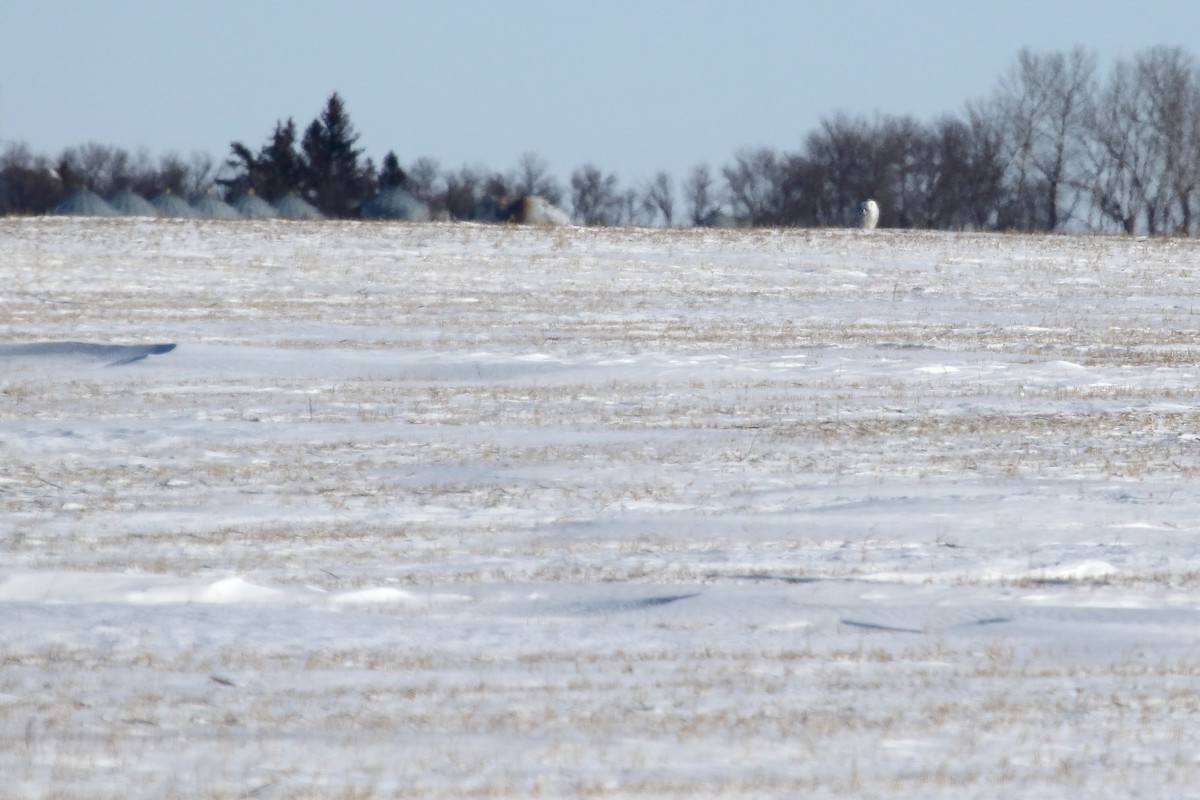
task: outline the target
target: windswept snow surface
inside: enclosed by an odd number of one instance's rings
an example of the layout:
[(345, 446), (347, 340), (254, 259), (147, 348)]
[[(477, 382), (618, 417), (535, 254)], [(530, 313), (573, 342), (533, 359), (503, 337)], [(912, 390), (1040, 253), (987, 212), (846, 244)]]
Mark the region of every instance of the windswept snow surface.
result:
[(27, 798), (588, 797), (1029, 798), (1200, 797), (1200, 316), (1200, 249), (1194, 241), (906, 233), (546, 229), (499, 226), (141, 220), (0, 220), (0, 343), (178, 344), (174, 351), (126, 364), (36, 356), (0, 360), (0, 796)]

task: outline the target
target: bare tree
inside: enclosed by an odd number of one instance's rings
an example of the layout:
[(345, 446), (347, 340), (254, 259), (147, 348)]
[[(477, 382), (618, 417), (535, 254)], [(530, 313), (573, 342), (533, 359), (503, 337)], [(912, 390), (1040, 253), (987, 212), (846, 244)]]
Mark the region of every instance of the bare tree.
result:
[(1004, 173), (1002, 124), (995, 117), (988, 114), (981, 104), (968, 104), (965, 119), (969, 131), (967, 172), (966, 176), (970, 189), (967, 195), (976, 228), (981, 229), (995, 224), (998, 209), (1002, 201), (1004, 189), (1003, 182)]
[(614, 173), (604, 175), (599, 168), (591, 164), (586, 164), (573, 172), (570, 180), (572, 197), (573, 217), (583, 225), (613, 225), (619, 223), (623, 207), (623, 198), (617, 189), (618, 179)]
[(147, 197), (152, 197), (167, 191), (186, 197), (188, 193), (185, 186), (189, 176), (190, 169), (189, 164), (176, 154), (169, 153), (159, 158), (158, 169), (149, 175), (147, 179), (133, 186), (134, 190)]
[(0, 155), (0, 214), (22, 213), (33, 214), (44, 213), (61, 198), (64, 190), (63, 182), (45, 157), (34, 155), (25, 143), (8, 144)]
[(931, 139), (932, 144), (928, 210), (930, 227), (942, 229), (985, 229), (995, 225), (1005, 192), (1003, 182), (1005, 167), (1001, 154), (1002, 126), (984, 107), (968, 106), (965, 119), (947, 115), (934, 124)]
[(660, 170), (646, 187), (643, 193), (642, 202), (644, 207), (649, 213), (652, 222), (655, 216), (660, 215), (665, 225), (669, 227), (674, 223), (674, 198), (673, 183), (669, 174)]
[(864, 149), (873, 154), (874, 163), (866, 171), (869, 181), (875, 185), (855, 187), (861, 192), (859, 199), (873, 198), (882, 203), (885, 213), (885, 225), (909, 228), (925, 228), (935, 224), (931, 207), (935, 167), (937, 159), (935, 134), (911, 116), (886, 117), (876, 123), (870, 136), (873, 146)]
[(1197, 96), (1200, 86), (1194, 59), (1180, 48), (1159, 46), (1140, 54), (1136, 59), (1138, 91), (1146, 106), (1151, 162), (1151, 175), (1155, 187), (1147, 208), (1147, 226), (1151, 232), (1190, 232), (1200, 164), (1196, 161), (1197, 119)]
[(722, 169), (731, 208), (735, 219), (744, 224), (757, 225), (777, 225), (782, 223), (785, 174), (783, 168), (784, 160), (774, 151), (767, 147), (751, 150), (742, 150), (735, 154), (734, 162)]
[(188, 196), (194, 197), (208, 193), (213, 187), (215, 181), (216, 169), (214, 161), (211, 155), (202, 151), (193, 151), (189, 160), (187, 175), (182, 187), (183, 192)]
[(683, 186), (683, 195), (688, 207), (688, 211), (692, 224), (697, 225), (706, 224), (720, 210), (715, 198), (715, 189), (712, 176), (709, 167), (705, 164), (697, 164), (690, 172)]
[(1095, 57), (1080, 46), (1068, 52), (1039, 53), (1022, 48), (1013, 69), (1002, 80), (996, 96), (999, 117), (1006, 122), (1006, 141), (1008, 145), (1009, 179), (1012, 202), (1008, 210), (1009, 223), (1020, 228), (1055, 230), (1075, 215), (1084, 181), (1081, 172), (1086, 112), (1095, 91)]
[(540, 196), (555, 206), (562, 204), (563, 190), (551, 173), (548, 163), (532, 152), (525, 152), (518, 160), (517, 166), (509, 181), (512, 193), (519, 196), (535, 195)]
[(1145, 166), (1146, 146), (1143, 140), (1146, 134), (1144, 127), (1140, 122), (1141, 113), (1133, 69), (1128, 62), (1120, 61), (1114, 67), (1088, 115), (1088, 148), (1087, 155), (1093, 204), (1103, 219), (1115, 223), (1126, 233), (1134, 233), (1146, 201), (1142, 187), (1148, 179)]
[(1088, 117), (1088, 157), (1092, 200), (1102, 219), (1117, 223), (1127, 234), (1142, 228), (1150, 234), (1192, 230), (1200, 161), (1200, 146), (1196, 142), (1200, 124), (1197, 94), (1200, 85), (1194, 60), (1179, 48), (1156, 47), (1139, 54), (1131, 61), (1121, 60), (1115, 64)]
[(879, 126), (872, 127), (863, 119), (840, 113), (831, 118), (823, 119), (818, 130), (806, 137), (804, 153), (808, 176), (805, 182), (811, 191), (819, 185), (819, 195), (810, 202), (814, 224), (845, 225), (851, 221), (861, 201), (873, 197), (883, 203), (885, 219), (880, 222), (885, 225), (895, 224), (888, 207), (893, 200), (886, 196), (887, 168), (879, 152)]
[(474, 219), (485, 192), (484, 188), (487, 181), (485, 169), (465, 165), (457, 171), (447, 172), (443, 179), (445, 187), (444, 206), (452, 219)]
[(120, 181), (129, 159), (128, 153), (117, 148), (92, 141), (80, 146), (65, 149), (58, 160), (58, 171), (64, 182), (70, 188), (86, 187), (100, 194), (105, 195), (112, 193)]
[(622, 224), (638, 226), (648, 226), (652, 224), (656, 213), (654, 209), (645, 203), (643, 195), (633, 188), (629, 188), (619, 193), (620, 209), (617, 224)]
[(428, 157), (420, 157), (411, 164), (407, 172), (407, 179), (406, 188), (415, 197), (425, 203), (433, 214), (446, 210), (445, 205), (445, 190), (441, 183), (441, 171), (439, 162), (435, 159)]

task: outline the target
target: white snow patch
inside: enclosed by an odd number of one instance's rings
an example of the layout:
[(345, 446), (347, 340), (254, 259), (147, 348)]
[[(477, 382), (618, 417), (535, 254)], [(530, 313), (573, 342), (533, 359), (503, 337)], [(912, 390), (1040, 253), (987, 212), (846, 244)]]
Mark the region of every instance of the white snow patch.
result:
[[(0, 219), (0, 236), (4, 342), (176, 342), (173, 352), (110, 368), (68, 360), (7, 359), (0, 366), (0, 772), (11, 797), (372, 796), (958, 796), (1166, 796), (1200, 784), (1187, 702), (1172, 703), (1200, 671), (1200, 562), (1196, 371), (1177, 333), (1195, 327), (1182, 298), (1200, 295), (1200, 255), (1180, 240), (898, 232), (618, 230), (492, 226)], [(1163, 265), (1147, 283), (1141, 264)]]
[(1031, 576), (1048, 579), (1069, 580), (1082, 580), (1106, 577), (1118, 574), (1121, 571), (1108, 562), (1095, 560), (1086, 560), (1074, 563), (1068, 563), (1040, 569), (1030, 573)]

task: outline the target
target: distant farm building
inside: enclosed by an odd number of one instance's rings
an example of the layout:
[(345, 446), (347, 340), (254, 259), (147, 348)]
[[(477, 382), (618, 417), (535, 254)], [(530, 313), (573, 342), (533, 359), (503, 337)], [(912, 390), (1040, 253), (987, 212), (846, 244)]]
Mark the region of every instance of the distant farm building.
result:
[(291, 194), (279, 200), (275, 205), (276, 213), (281, 218), (291, 220), (322, 220), (326, 218), (319, 210), (297, 195)]
[(245, 219), (268, 219), (278, 217), (278, 213), (274, 206), (251, 191), (234, 201), (232, 205), (241, 217)]
[(181, 197), (167, 190), (154, 198), (151, 202), (161, 216), (173, 218), (192, 218), (198, 216), (196, 210)]
[(199, 217), (207, 219), (230, 220), (240, 219), (241, 216), (236, 209), (213, 194), (209, 193), (193, 199), (192, 207)]
[(50, 214), (73, 216), (97, 216), (101, 217), (120, 216), (119, 212), (110, 205), (99, 195), (85, 188), (80, 188), (70, 194), (50, 209)]
[(362, 204), (359, 214), (365, 219), (411, 221), (418, 222), (430, 220), (430, 211), (428, 205), (424, 203), (405, 190), (397, 188), (390, 188), (382, 191)]
[(150, 217), (157, 217), (159, 212), (152, 204), (143, 197), (129, 189), (125, 189), (117, 192), (107, 199), (108, 204), (120, 214), (127, 216)]

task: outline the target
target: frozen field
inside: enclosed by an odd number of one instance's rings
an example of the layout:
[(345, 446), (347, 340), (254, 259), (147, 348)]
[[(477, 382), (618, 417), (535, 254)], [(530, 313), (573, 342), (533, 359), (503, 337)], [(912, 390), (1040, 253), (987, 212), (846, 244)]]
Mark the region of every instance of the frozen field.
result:
[[(1200, 246), (1194, 241), (839, 231), (654, 231), (329, 223), (224, 223), (0, 219), (0, 798), (374, 798), (555, 797), (1052, 798), (1200, 797)], [(96, 350), (27, 351), (11, 346), (46, 341), (110, 344), (176, 343), (175, 350), (128, 363)]]

